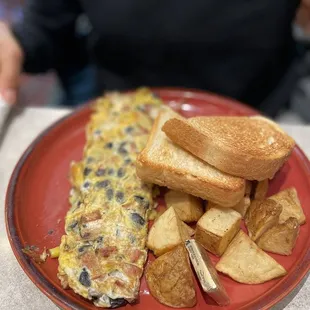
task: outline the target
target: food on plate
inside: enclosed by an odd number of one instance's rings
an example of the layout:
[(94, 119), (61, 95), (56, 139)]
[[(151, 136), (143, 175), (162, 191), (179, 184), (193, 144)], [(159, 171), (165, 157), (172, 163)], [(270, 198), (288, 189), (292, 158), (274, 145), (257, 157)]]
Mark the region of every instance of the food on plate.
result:
[(211, 261), (206, 252), (200, 244), (195, 240), (191, 239), (186, 241), (185, 244), (187, 250), (191, 261), (202, 288), (204, 292), (208, 294), (215, 301), (221, 306), (229, 305), (230, 300), (224, 287), (221, 283), (219, 279), (218, 275)]
[(70, 198), (71, 207), (66, 216), (65, 223), (65, 230), (66, 234), (62, 237), (59, 254), (59, 271), (58, 276), (63, 286), (72, 288), (75, 292), (88, 299), (92, 300), (96, 306), (112, 308), (136, 301), (139, 293), (140, 279), (147, 256), (146, 244), (148, 220), (148, 215), (153, 206), (152, 195), (152, 186), (144, 183), (137, 177), (135, 169), (135, 160), (137, 155), (146, 144), (153, 120), (151, 116), (157, 112), (161, 104), (160, 100), (145, 88), (131, 94), (111, 93), (96, 101), (94, 112), (87, 127), (86, 145), (84, 149), (83, 158), (80, 162), (72, 164), (70, 175), (72, 187)]
[(242, 218), (244, 218), (251, 203), (251, 200), (249, 196), (247, 195), (245, 195), (240, 201), (240, 202), (231, 208), (241, 214)]
[(175, 117), (172, 118), (165, 123), (162, 129), (172, 141), (204, 161), (224, 172), (250, 180), (263, 180), (269, 178), (273, 178), (275, 174), (283, 164), (289, 157), (295, 144), (294, 140), (285, 133), (277, 124), (266, 118), (258, 116), (252, 117), (239, 117), (235, 116), (227, 117), (210, 117), (203, 116), (199, 117), (194, 117), (187, 120)]
[(183, 192), (212, 201), (222, 206), (230, 207), (239, 202), (244, 195), (245, 189), (245, 180), (240, 178), (223, 173), (210, 165), (198, 159), (170, 141), (161, 129), (163, 124), (168, 120), (172, 118), (183, 120), (181, 116), (169, 109), (164, 110), (166, 111), (161, 112), (155, 121), (149, 138), (146, 146), (137, 159), (137, 174), (142, 180), (164, 186), (174, 190)]
[(273, 200), (267, 199), (262, 201), (258, 200), (253, 200), (250, 205), (245, 218), (245, 223), (248, 230), (249, 235), (252, 240), (255, 241), (264, 233), (269, 229), (277, 224), (278, 224), (280, 214), (282, 210), (282, 206)]
[(197, 223), (196, 230), (195, 239), (206, 249), (210, 252), (216, 255), (221, 256), (224, 252), (231, 241), (238, 232), (240, 230), (241, 216), (239, 213), (232, 209), (228, 208), (222, 208), (209, 203), (208, 208), (204, 215), (200, 219)]
[(194, 229), (188, 225), (186, 223), (182, 222), (183, 229), (187, 232), (186, 233), (188, 236), (189, 237), (193, 236), (195, 233), (195, 229)]
[(245, 196), (250, 196), (253, 188), (253, 182), (248, 180), (246, 180), (245, 191)]
[(291, 217), (293, 217), (297, 219), (300, 225), (304, 224), (306, 222), (306, 218), (305, 216), (298, 197), (296, 189), (292, 187), (284, 190), (268, 198), (275, 201), (282, 206), (282, 211), (280, 215), (279, 222), (281, 224), (283, 223)]
[(257, 244), (261, 249), (270, 252), (283, 255), (290, 255), (295, 246), (297, 238), (299, 234), (299, 229), (300, 227), (297, 219), (292, 217), (281, 224), (277, 224), (268, 230), (258, 239)]
[(193, 196), (182, 192), (172, 191), (172, 190), (165, 193), (165, 201), (168, 208), (173, 207), (181, 220), (188, 223), (193, 222), (197, 222), (204, 212), (202, 202), (199, 198)]
[(59, 257), (59, 253), (60, 249), (58, 245), (57, 247), (49, 249), (50, 257), (53, 258), (57, 258)]
[(253, 182), (251, 181), (246, 180), (245, 191), (244, 197), (234, 206), (231, 208), (233, 209), (241, 214), (242, 218), (244, 218), (250, 205), (251, 201), (251, 195), (253, 188)]
[(283, 276), (287, 273), (285, 269), (270, 256), (262, 250), (241, 230), (239, 232), (230, 244), (224, 254), (216, 265), (217, 270), (227, 275), (238, 282), (248, 284), (258, 284)]
[(269, 184), (269, 180), (267, 179), (257, 182), (255, 182), (256, 184), (252, 187), (254, 187), (254, 191), (253, 198), (256, 200), (264, 200), (268, 191)]
[(188, 226), (180, 220), (174, 208), (168, 208), (154, 223), (149, 232), (147, 240), (147, 247), (153, 251), (156, 256), (159, 256), (169, 251), (173, 248), (179, 244), (183, 243), (184, 241), (192, 236), (194, 231)]
[[(147, 267), (146, 280), (152, 295), (161, 303), (173, 307), (193, 307), (196, 303), (196, 294), (188, 253), (203, 289), (209, 295), (220, 305), (229, 305), (229, 299), (206, 252), (202, 247), (221, 258), (215, 268), (239, 282), (252, 284), (261, 283), (286, 274), (285, 269), (258, 247), (254, 242), (267, 251), (285, 255), (291, 254), (299, 232), (299, 227), (305, 220), (295, 189), (291, 188), (265, 199), (268, 188), (268, 181), (287, 159), (295, 143), (273, 122), (261, 117), (198, 117), (187, 120), (167, 107), (162, 107), (162, 102), (147, 89), (141, 89), (135, 92), (125, 94), (111, 93), (97, 101), (86, 129), (86, 143), (81, 161), (72, 163), (70, 173), (71, 190), (69, 199), (71, 206), (65, 218), (65, 234), (62, 238), (60, 246), (49, 250), (50, 255), (59, 259), (58, 276), (64, 288), (70, 288), (99, 307), (117, 307), (136, 302), (138, 298), (140, 283), (149, 248), (158, 258)], [(152, 185), (167, 186), (170, 190), (165, 195), (167, 209), (163, 212), (161, 207), (157, 212), (153, 200), (160, 191)], [(251, 240), (240, 228), (242, 217), (245, 221)], [(208, 200), (206, 213), (200, 198)], [(154, 222), (148, 233), (148, 222), (151, 218)], [(196, 230), (186, 224), (197, 222)]]
[(40, 250), (37, 246), (33, 245), (26, 245), (25, 248), (22, 249), (22, 252), (25, 254), (35, 262), (38, 264), (40, 264), (44, 263), (49, 255), (46, 250), (46, 246), (41, 253)]
[(172, 307), (178, 308), (193, 307), (196, 303), (196, 295), (190, 263), (187, 252), (183, 244), (176, 247), (158, 258), (149, 265), (146, 270), (146, 280), (151, 293), (160, 303)]

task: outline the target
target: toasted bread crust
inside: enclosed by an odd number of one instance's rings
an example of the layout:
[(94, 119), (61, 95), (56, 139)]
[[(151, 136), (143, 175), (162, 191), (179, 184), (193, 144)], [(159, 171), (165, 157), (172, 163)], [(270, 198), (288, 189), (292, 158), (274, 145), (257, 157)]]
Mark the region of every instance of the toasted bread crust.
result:
[[(272, 128), (276, 134), (281, 136), (282, 145), (282, 149), (275, 154), (255, 154), (255, 150), (252, 154), (243, 151), (236, 147), (223, 143), (222, 139), (211, 134), (209, 135), (204, 132), (193, 123), (195, 119), (188, 121), (174, 118), (167, 121), (164, 125), (162, 129), (170, 139), (183, 148), (222, 171), (237, 176), (250, 180), (256, 180), (260, 181), (266, 179), (271, 179), (289, 157), (295, 144), (292, 138), (285, 134), (279, 127), (269, 120), (264, 123), (264, 118), (261, 118), (261, 121), (271, 132)], [(244, 126), (247, 126), (246, 118), (244, 116)], [(253, 146), (248, 145), (249, 149)]]
[[(190, 169), (186, 170), (182, 170), (175, 167), (164, 162), (157, 162), (149, 153), (156, 139), (156, 135), (160, 129), (160, 122), (162, 114), (170, 112), (162, 111), (155, 121), (145, 149), (137, 156), (136, 167), (137, 175), (144, 181), (157, 184), (161, 186), (165, 186), (171, 189), (184, 192), (201, 198), (206, 199), (225, 207), (230, 207), (238, 203), (243, 198), (245, 190), (245, 180), (219, 172), (223, 176), (220, 181), (213, 178), (202, 177), (192, 174)], [(193, 161), (199, 161), (198, 159), (193, 157)], [(206, 168), (207, 171), (209, 165), (207, 163)]]

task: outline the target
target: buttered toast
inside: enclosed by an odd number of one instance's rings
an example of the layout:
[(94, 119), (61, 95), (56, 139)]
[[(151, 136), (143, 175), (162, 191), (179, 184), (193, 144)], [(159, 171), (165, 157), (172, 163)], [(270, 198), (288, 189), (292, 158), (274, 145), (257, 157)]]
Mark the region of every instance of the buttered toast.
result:
[(285, 133), (277, 124), (266, 118), (258, 116), (253, 117), (195, 117), (187, 120), (176, 118), (171, 119), (165, 123), (162, 129), (171, 140), (180, 146), (211, 165), (224, 172), (250, 180), (260, 180), (271, 179), (288, 158), (295, 144), (294, 140)]
[(153, 126), (149, 139), (145, 148), (138, 156), (136, 164), (137, 175), (144, 181), (167, 187), (174, 190), (183, 192), (206, 199), (225, 207), (230, 207), (235, 205), (243, 198), (245, 190), (245, 180), (222, 172), (194, 156), (173, 143), (165, 134), (161, 129), (164, 123), (172, 118), (181, 120), (185, 122), (185, 119), (176, 113), (169, 109), (164, 109), (158, 116)]

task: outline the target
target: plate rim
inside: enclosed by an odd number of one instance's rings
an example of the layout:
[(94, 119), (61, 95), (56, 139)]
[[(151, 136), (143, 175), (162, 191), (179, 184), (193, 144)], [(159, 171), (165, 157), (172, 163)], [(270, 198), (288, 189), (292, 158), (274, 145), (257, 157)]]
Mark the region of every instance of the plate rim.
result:
[[(63, 309), (83, 310), (84, 308), (74, 302), (65, 296), (43, 275), (37, 269), (31, 259), (25, 256), (22, 250), (20, 239), (15, 227), (14, 218), (14, 197), (15, 187), (18, 182), (21, 170), (28, 159), (37, 146), (51, 131), (59, 126), (65, 121), (71, 121), (76, 117), (85, 112), (91, 109), (91, 104), (97, 99), (94, 99), (77, 108), (73, 111), (54, 122), (41, 132), (37, 136), (26, 149), (22, 154), (16, 164), (10, 178), (7, 188), (5, 200), (5, 221), (7, 236), (13, 253), (19, 264), (28, 277), (50, 300)], [(227, 104), (231, 104), (251, 114), (262, 114), (253, 108), (242, 103), (234, 99), (209, 92), (195, 89), (171, 87), (157, 87), (155, 88), (149, 88), (154, 92), (162, 92), (176, 96), (186, 93), (193, 98), (202, 97), (202, 99), (208, 98), (215, 101), (217, 106), (227, 106)], [(268, 309), (276, 304), (293, 291), (310, 270), (310, 248), (308, 247), (303, 258), (302, 257), (298, 270), (298, 275), (287, 285), (285, 290), (277, 296), (273, 296), (261, 309)], [(296, 144), (295, 150), (297, 151), (297, 156), (301, 159), (307, 173), (310, 177), (310, 162), (300, 147)], [(258, 301), (261, 297), (252, 300), (247, 307), (251, 307), (251, 304)], [(309, 262), (307, 266), (307, 257)], [(295, 274), (296, 269), (292, 272)]]
[(20, 172), (28, 158), (30, 157), (35, 148), (50, 132), (64, 121), (75, 117), (86, 110), (91, 108), (91, 102), (89, 102), (57, 120), (50, 125), (36, 136), (34, 139), (22, 154), (16, 164), (10, 178), (7, 188), (5, 200), (5, 221), (7, 236), (12, 250), (16, 259), (23, 270), (35, 286), (49, 298), (53, 302), (62, 309), (69, 310), (84, 310), (84, 308), (79, 306), (73, 301), (69, 300), (58, 291), (58, 288), (54, 287), (36, 268), (32, 260), (23, 253), (20, 239), (16, 230), (14, 222), (14, 197), (15, 187), (18, 182)]

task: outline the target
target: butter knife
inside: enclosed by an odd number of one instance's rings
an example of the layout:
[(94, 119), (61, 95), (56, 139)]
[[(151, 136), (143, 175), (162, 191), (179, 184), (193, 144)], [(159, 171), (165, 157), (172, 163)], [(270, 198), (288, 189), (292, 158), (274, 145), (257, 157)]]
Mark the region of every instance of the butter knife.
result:
[(3, 128), (7, 118), (10, 111), (13, 106), (14, 105), (9, 104), (5, 101), (1, 95), (0, 96), (0, 134), (3, 130)]

